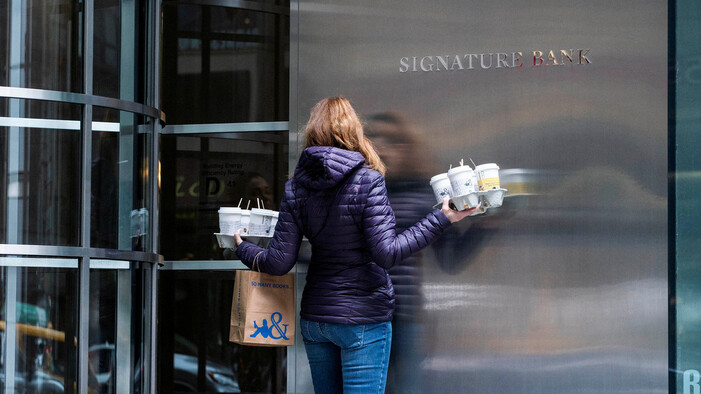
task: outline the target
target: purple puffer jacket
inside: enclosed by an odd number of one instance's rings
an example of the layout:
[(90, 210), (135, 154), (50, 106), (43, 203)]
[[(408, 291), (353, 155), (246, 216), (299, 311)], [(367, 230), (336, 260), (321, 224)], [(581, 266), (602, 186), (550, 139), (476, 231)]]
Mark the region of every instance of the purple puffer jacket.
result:
[(295, 265), (303, 234), (310, 240), (312, 250), (301, 307), (301, 317), (311, 321), (350, 324), (368, 324), (391, 321), (394, 308), (394, 290), (387, 270), (402, 260), (435, 240), (450, 223), (443, 213), (437, 209), (400, 234), (395, 233), (395, 217), (387, 197), (384, 178), (381, 174), (365, 165), (363, 156), (359, 153), (331, 147), (309, 147), (302, 153), (293, 178), (287, 182), (274, 235), (267, 250), (245, 241), (237, 248), (237, 256), (250, 268), (255, 256), (261, 252), (257, 259), (261, 271), (275, 275), (286, 274)]

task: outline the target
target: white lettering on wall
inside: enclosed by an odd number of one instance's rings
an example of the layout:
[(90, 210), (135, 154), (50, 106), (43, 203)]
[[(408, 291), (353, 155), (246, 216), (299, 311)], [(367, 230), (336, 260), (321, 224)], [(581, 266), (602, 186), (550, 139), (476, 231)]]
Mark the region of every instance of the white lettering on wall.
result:
[(683, 394), (701, 394), (701, 384), (700, 386), (701, 378), (701, 374), (699, 371), (690, 369), (683, 372)]
[[(480, 69), (507, 69), (520, 68), (529, 63), (533, 68), (540, 67), (575, 65), (587, 65), (592, 63), (589, 57), (590, 49), (559, 49), (555, 50), (542, 50), (507, 52), (470, 53), (459, 55), (435, 55), (403, 57), (399, 59), (399, 73), (416, 72), (431, 72)], [(467, 64), (467, 68), (463, 64), (463, 60)]]

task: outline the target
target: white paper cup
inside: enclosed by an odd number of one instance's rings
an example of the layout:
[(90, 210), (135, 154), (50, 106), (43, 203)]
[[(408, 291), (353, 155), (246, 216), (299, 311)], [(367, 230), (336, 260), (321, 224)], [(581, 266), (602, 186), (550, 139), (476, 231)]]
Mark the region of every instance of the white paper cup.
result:
[(475, 167), (475, 171), (477, 175), (479, 188), (480, 191), (483, 191), (495, 189), (500, 189), (499, 166), (495, 163), (487, 163)]
[(492, 190), (487, 190), (483, 196), (485, 205), (489, 208), (494, 208), (502, 206), (503, 201), (506, 189), (490, 189)]
[(251, 212), (248, 210), (242, 210), (241, 215), (242, 213), (241, 222), (241, 234), (244, 235), (248, 235), (250, 222)]
[(248, 235), (253, 236), (257, 236), (266, 237), (271, 235), (271, 225), (273, 217), (273, 211), (265, 209), (252, 208), (251, 211), (249, 229)]
[(272, 211), (271, 231), (271, 236), (274, 234), (275, 228), (279, 218), (279, 211)]
[(460, 196), (456, 196), (452, 198), (452, 201), (458, 211), (462, 211), (468, 209), (473, 208), (479, 205), (479, 196), (476, 192)]
[(477, 184), (474, 183), (474, 172), (471, 167), (464, 165), (463, 166), (455, 167), (450, 169), (447, 174), (449, 178), (453, 193), (453, 196), (462, 196), (477, 192)]
[(241, 226), (241, 214), (242, 210), (237, 207), (221, 207), (218, 212), (219, 213), (219, 217), (220, 233), (225, 234), (234, 234)]
[(453, 195), (453, 191), (451, 185), (450, 180), (447, 173), (443, 173), (433, 176), (430, 181), (430, 184), (433, 189), (434, 195), (436, 199), (437, 203), (442, 203), (445, 196), (452, 197)]

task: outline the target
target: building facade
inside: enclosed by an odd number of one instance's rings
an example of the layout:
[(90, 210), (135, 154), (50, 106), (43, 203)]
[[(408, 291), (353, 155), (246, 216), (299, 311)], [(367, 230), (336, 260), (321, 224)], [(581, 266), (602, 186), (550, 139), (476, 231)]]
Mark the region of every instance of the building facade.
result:
[[(510, 191), (502, 207), (453, 227), (432, 247), (390, 271), (398, 298), (387, 392), (536, 393), (701, 393), (701, 274), (698, 146), (701, 103), (701, 6), (690, 0), (586, 3), (571, 1), (410, 1), (202, 0), (7, 0), (0, 3), (0, 391), (4, 393), (313, 392), (301, 336), (288, 348), (250, 348), (228, 342), (234, 270), (245, 268), (232, 251), (217, 245), (219, 207), (252, 205), (275, 209), (302, 148), (302, 130), (310, 107), (323, 96), (346, 95), (366, 120), (366, 129), (388, 166), (387, 187), (401, 229), (411, 224), (435, 203), (427, 180), (463, 159), (500, 164), (502, 185)], [(295, 269), (298, 302), (304, 285), (309, 245), (305, 244)]]

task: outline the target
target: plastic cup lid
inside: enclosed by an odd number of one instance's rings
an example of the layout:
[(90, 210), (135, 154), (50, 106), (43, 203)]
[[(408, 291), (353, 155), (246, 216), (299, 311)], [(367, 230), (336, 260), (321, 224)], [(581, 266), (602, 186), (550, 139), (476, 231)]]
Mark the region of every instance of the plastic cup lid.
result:
[(236, 207), (220, 207), (219, 211), (217, 212), (222, 213), (237, 213), (243, 210), (240, 209), (242, 208)]
[(443, 173), (434, 176), (431, 178), (430, 183), (433, 184), (433, 183), (444, 179), (448, 179), (448, 177), (447, 173)]
[(487, 164), (482, 164), (475, 167), (475, 170), (478, 171), (488, 169), (499, 169), (499, 166), (495, 163), (485, 163)]
[(473, 169), (468, 165), (462, 165), (464, 166), (452, 167), (448, 172), (449, 176), (451, 174), (463, 172), (473, 171)]

